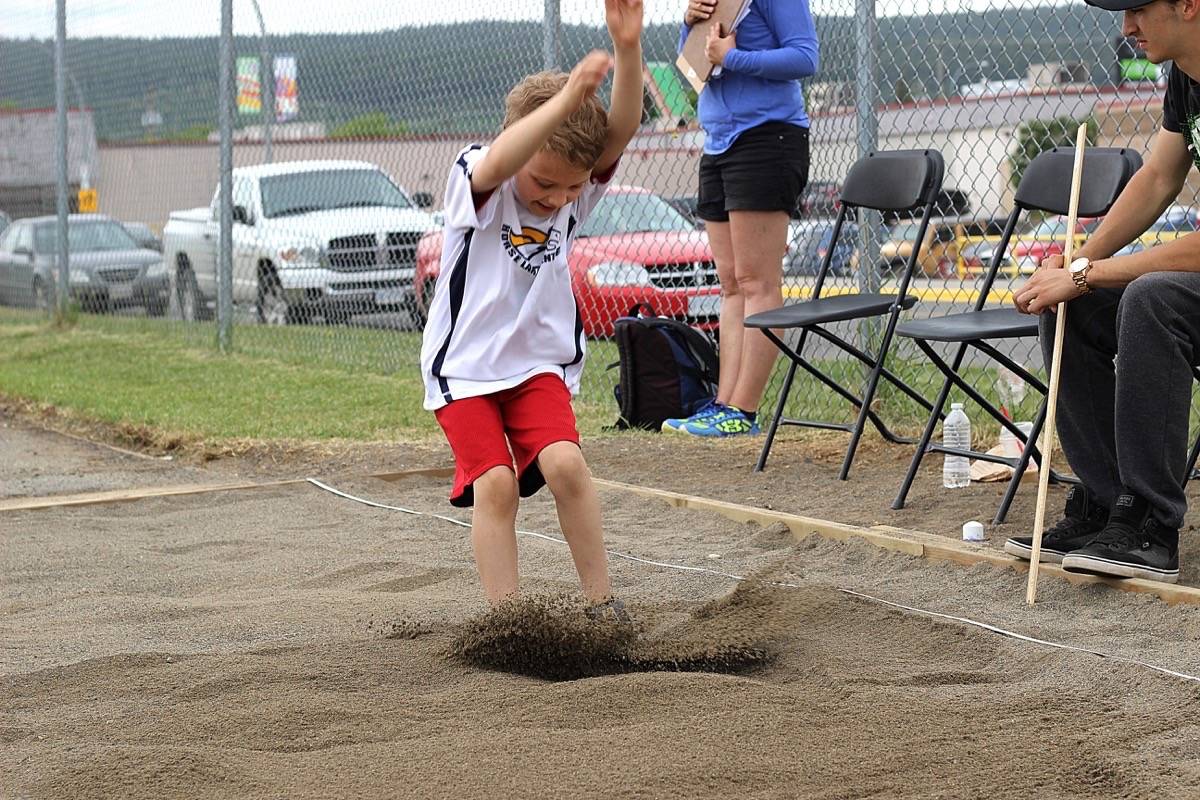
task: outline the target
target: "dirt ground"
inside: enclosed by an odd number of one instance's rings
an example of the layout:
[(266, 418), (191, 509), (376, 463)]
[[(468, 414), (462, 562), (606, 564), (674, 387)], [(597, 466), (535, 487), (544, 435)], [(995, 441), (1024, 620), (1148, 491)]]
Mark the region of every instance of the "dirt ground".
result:
[[(450, 655), (467, 626), (486, 624), (465, 530), (428, 513), (469, 520), (445, 502), (446, 482), (432, 477), (383, 482), (366, 474), (448, 464), (442, 445), (248, 449), (236, 458), (163, 460), (60, 436), (10, 415), (0, 419), (0, 499), (122, 488), (312, 476), (356, 497), (421, 513), (367, 506), (308, 484), (0, 514), (0, 797), (770, 797), (1189, 797), (1200, 783), (1200, 684), (1122, 661), (1038, 645), (852, 596), (847, 590), (1195, 675), (1200, 674), (1200, 608), (1046, 578), (1032, 610), (1023, 603), (1024, 576), (1006, 569), (935, 564), (861, 543), (795, 542), (782, 526), (759, 528), (605, 489), (602, 494), (609, 547), (617, 553), (699, 572), (613, 557), (613, 581), (639, 622), (639, 642), (677, 662), (616, 664), (558, 682), (468, 665)], [(966, 519), (989, 521), (1000, 495), (997, 485), (942, 491), (932, 458), (903, 512), (888, 509), (909, 453), (871, 442), (846, 483), (836, 481), (841, 437), (789, 438), (779, 446), (766, 473), (753, 474), (754, 442), (705, 444), (638, 434), (587, 442), (584, 449), (596, 475), (850, 523), (895, 525), (955, 536)], [(565, 546), (530, 534), (559, 537), (552, 501), (543, 493), (521, 507), (521, 568), (527, 596), (572, 592), (576, 583)], [(524, 648), (525, 663), (571, 658), (520, 630), (505, 629), (508, 647)], [(1035, 486), (1023, 488), (1008, 525), (988, 530), (993, 546), (1030, 523)], [(1184, 532), (1184, 583), (1200, 584), (1200, 556), (1192, 533)], [(758, 576), (787, 586), (740, 584), (718, 573)], [(756, 654), (714, 667), (713, 652)]]

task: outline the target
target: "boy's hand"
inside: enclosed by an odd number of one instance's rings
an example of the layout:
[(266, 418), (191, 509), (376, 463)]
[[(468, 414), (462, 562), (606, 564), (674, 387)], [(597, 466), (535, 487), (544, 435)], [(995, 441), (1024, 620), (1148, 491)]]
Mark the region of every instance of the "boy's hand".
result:
[(688, 6), (685, 15), (685, 25), (691, 27), (704, 20), (710, 18), (715, 8), (717, 0), (689, 0)]
[(725, 58), (729, 51), (736, 47), (736, 37), (734, 32), (730, 32), (727, 36), (722, 36), (721, 26), (714, 25), (709, 29), (706, 44), (706, 54), (711, 64), (723, 67)]
[(615, 48), (626, 48), (636, 46), (640, 43), (643, 25), (643, 0), (605, 0), (606, 16), (606, 21), (609, 33)]
[(597, 50), (591, 52), (580, 61), (571, 72), (567, 83), (563, 90), (570, 103), (573, 110), (579, 108), (590, 97), (594, 94), (607, 75), (613, 64), (612, 58), (607, 52)]

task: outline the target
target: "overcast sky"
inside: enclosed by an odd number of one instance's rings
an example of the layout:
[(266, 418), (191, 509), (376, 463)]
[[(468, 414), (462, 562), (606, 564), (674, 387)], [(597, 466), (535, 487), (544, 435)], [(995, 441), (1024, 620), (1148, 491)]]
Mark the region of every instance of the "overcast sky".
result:
[[(304, 33), (376, 31), (418, 25), (480, 19), (507, 20), (542, 19), (545, 0), (341, 0), (258, 0), (269, 33)], [(211, 36), (219, 34), (220, 0), (67, 0), (67, 37), (116, 36)], [(0, 37), (53, 38), (55, 30), (55, 3), (50, 0), (0, 0)], [(1052, 0), (876, 0), (877, 16), (904, 13), (1051, 5)], [(559, 0), (564, 23), (603, 25), (603, 0)], [(687, 0), (645, 0), (647, 19), (653, 23), (679, 19)], [(234, 29), (236, 34), (252, 34), (258, 30), (251, 0), (234, 0)], [(816, 14), (852, 15), (855, 0), (813, 0), (812, 7)]]

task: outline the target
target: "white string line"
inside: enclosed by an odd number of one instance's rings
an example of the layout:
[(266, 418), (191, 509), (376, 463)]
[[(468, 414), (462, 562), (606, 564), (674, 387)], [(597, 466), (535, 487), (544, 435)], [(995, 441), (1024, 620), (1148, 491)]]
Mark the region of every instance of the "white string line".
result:
[[(1119, 656), (1096, 650), (1037, 638), (971, 619), (898, 603), (842, 587), (833, 587), (841, 593), (883, 605), (923, 615), (954, 621), (1025, 642), (1086, 654), (1113, 661), (1139, 666), (1177, 678), (1200, 683), (1200, 677), (1168, 669), (1145, 661)], [(315, 478), (307, 478), (308, 482), (321, 489), (347, 499), (373, 507), (442, 520), (464, 528), (471, 528), (470, 523), (443, 515), (379, 503), (354, 496), (325, 484)], [(737, 581), (745, 581), (745, 577), (712, 569), (647, 559), (618, 551), (605, 549), (610, 556), (648, 565), (674, 570), (708, 574)], [(517, 529), (516, 533), (564, 545), (568, 544), (565, 539), (536, 532)], [(771, 581), (770, 585), (786, 588), (804, 588), (799, 584)]]

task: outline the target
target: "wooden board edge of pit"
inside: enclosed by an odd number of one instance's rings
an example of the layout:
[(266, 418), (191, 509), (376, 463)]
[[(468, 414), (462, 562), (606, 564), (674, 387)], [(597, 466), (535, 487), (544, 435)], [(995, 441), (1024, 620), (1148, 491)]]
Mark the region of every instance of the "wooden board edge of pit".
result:
[(370, 474), (368, 477), (389, 482), (396, 482), (415, 477), (436, 477), (440, 478), (451, 477), (455, 474), (455, 467), (424, 467), (392, 472)]
[[(784, 522), (798, 541), (811, 534), (838, 541), (860, 538), (882, 549), (904, 553), (936, 561), (946, 561), (964, 566), (983, 564), (1024, 572), (1029, 569), (1029, 562), (987, 547), (926, 532), (884, 525), (867, 528), (681, 493), (596, 478), (597, 485), (658, 499), (677, 507), (717, 513), (736, 522), (753, 522), (763, 525)], [(1063, 579), (1076, 586), (1102, 584), (1123, 592), (1151, 594), (1169, 604), (1200, 605), (1200, 588), (1140, 579), (1107, 578), (1102, 576), (1067, 572), (1058, 565), (1043, 562), (1038, 569), (1041, 573)]]
[(276, 481), (256, 483), (201, 484), (114, 490), (70, 495), (47, 496), (32, 498), (26, 497), (0, 501), (0, 512), (24, 510), (38, 510), (51, 508), (129, 502), (150, 498), (209, 493), (215, 492), (256, 489), (303, 483), (307, 479), (289, 479)]
[[(38, 510), (66, 507), (109, 504), (161, 497), (202, 494), (218, 492), (260, 489), (306, 483), (308, 478), (296, 478), (273, 481), (214, 484), (195, 484), (135, 489), (122, 489), (67, 495), (13, 498), (0, 501), (0, 512)], [(454, 475), (454, 468), (421, 468), (368, 476), (394, 482), (407, 478), (427, 476), (445, 477)]]

